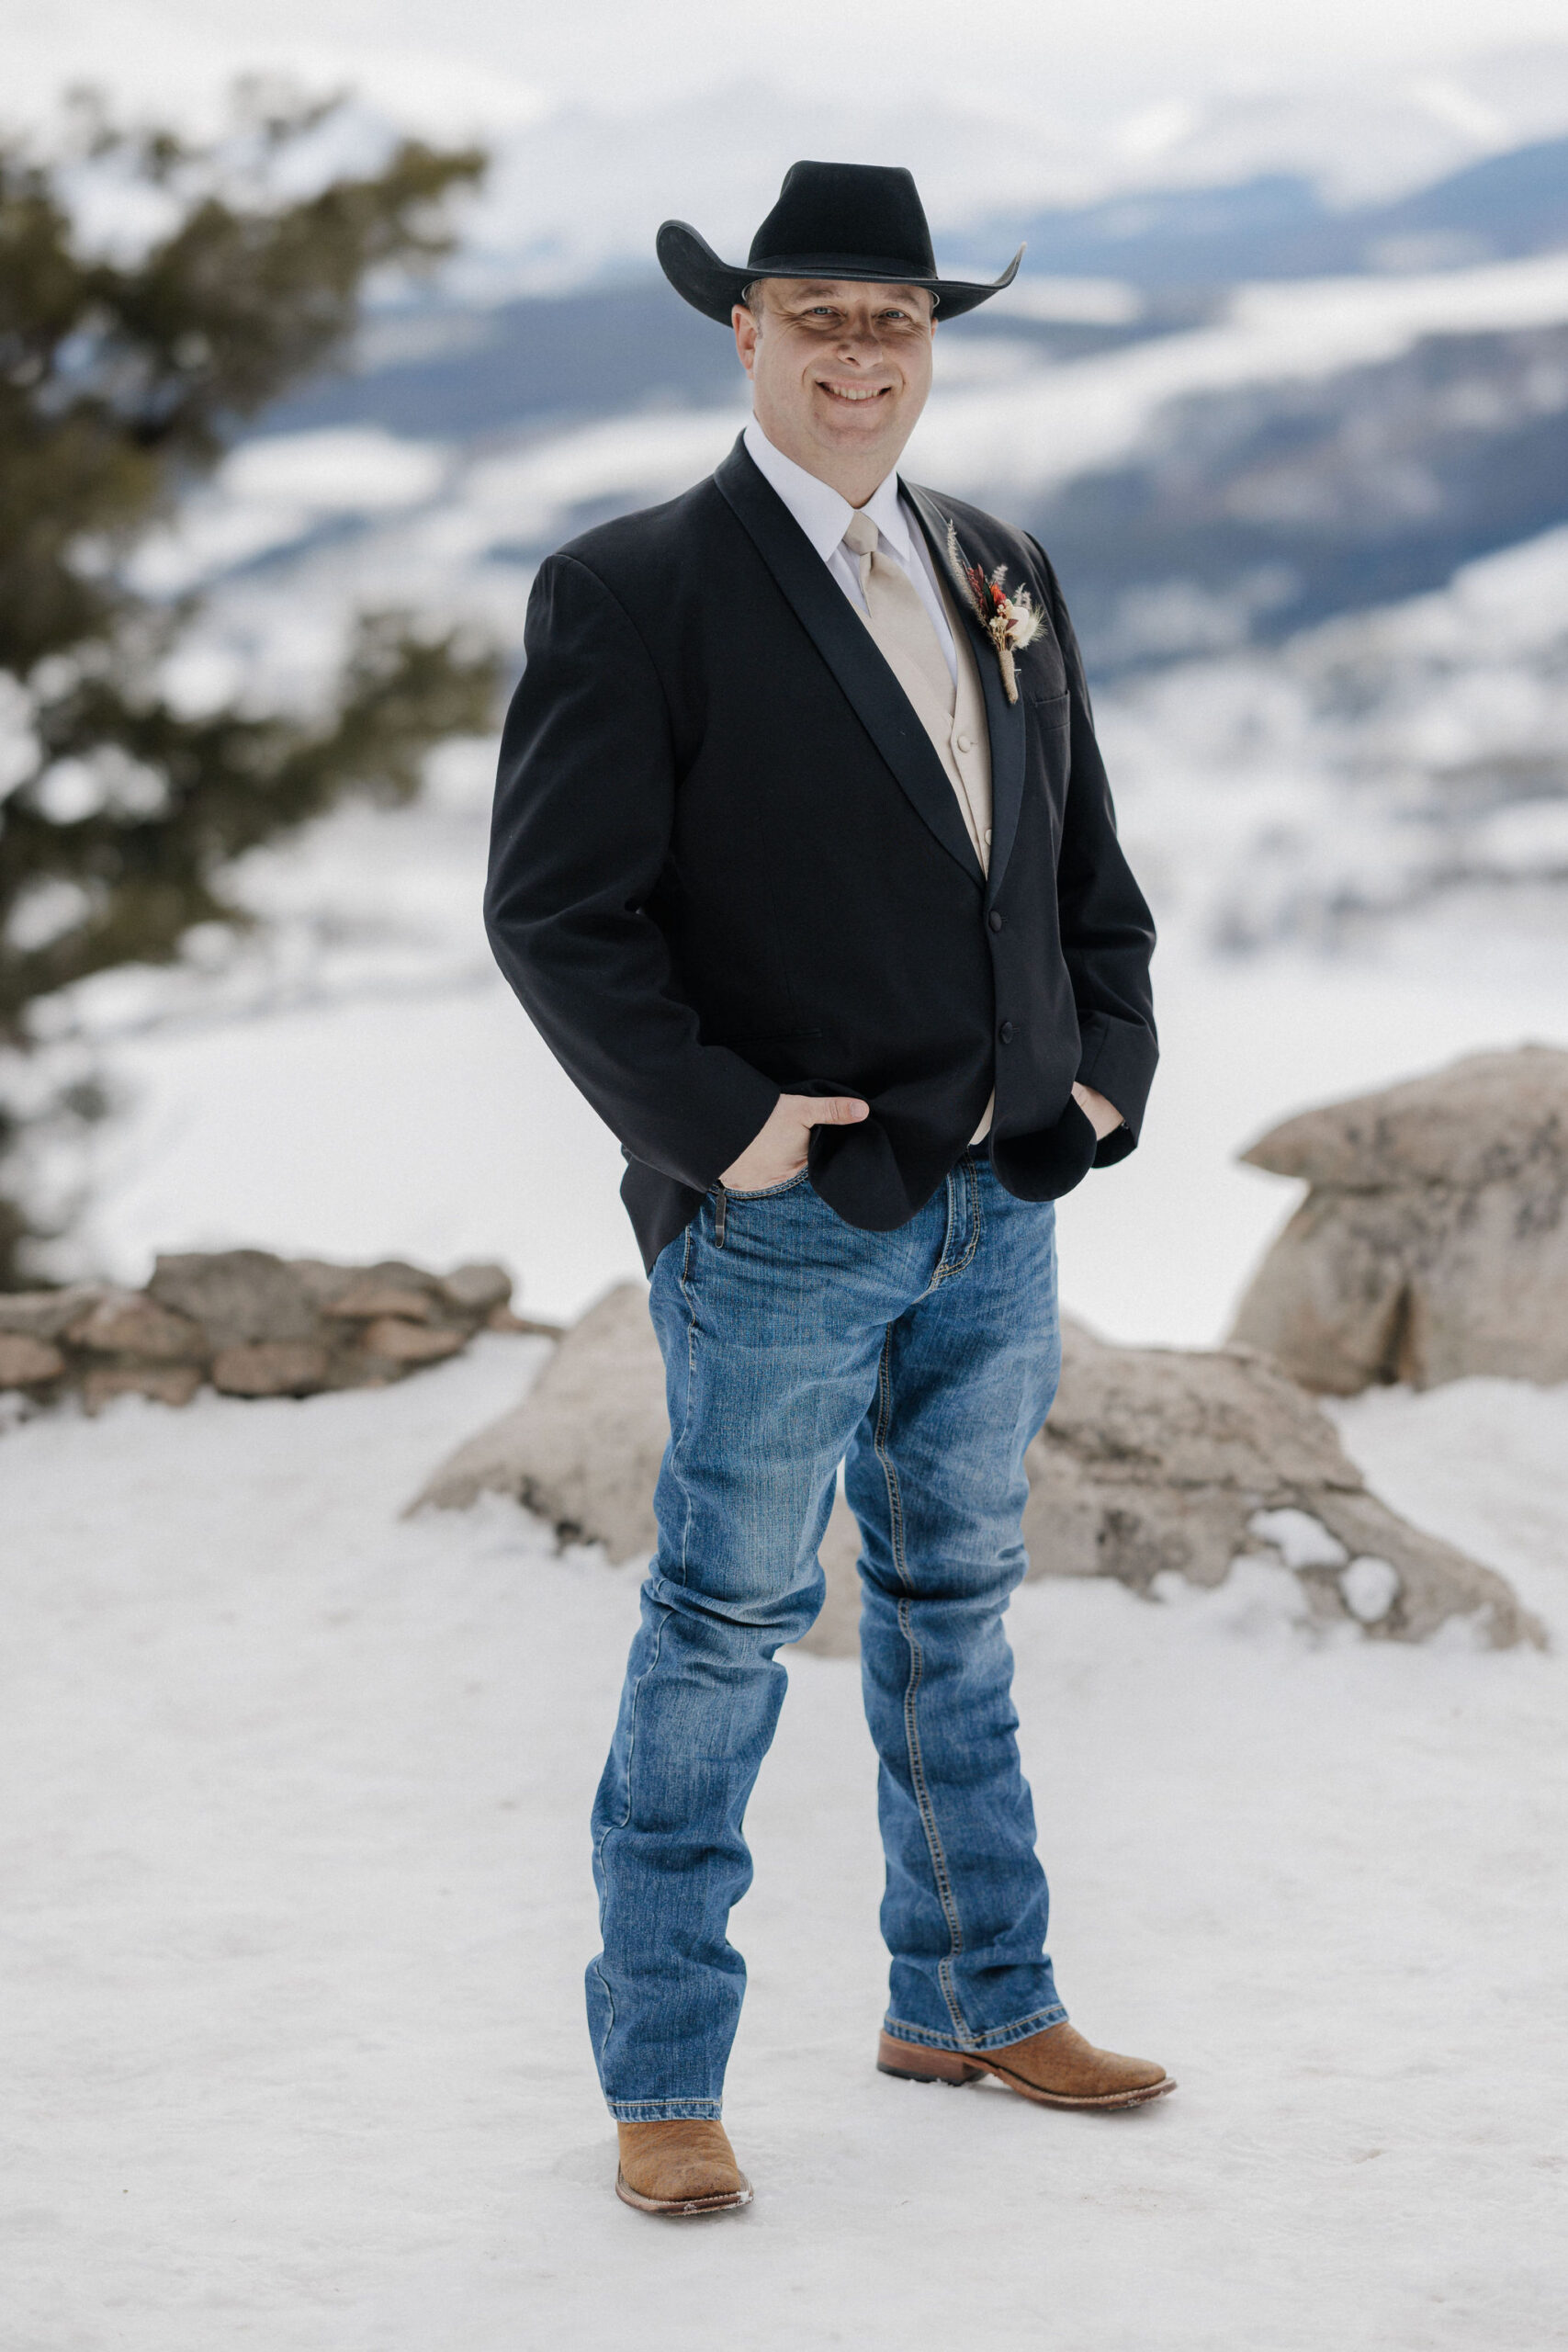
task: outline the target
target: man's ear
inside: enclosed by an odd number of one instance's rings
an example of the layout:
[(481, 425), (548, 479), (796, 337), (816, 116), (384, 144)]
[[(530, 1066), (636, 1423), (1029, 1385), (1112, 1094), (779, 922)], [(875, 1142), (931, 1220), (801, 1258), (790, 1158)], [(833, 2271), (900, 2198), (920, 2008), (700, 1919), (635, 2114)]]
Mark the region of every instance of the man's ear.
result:
[(754, 315), (744, 304), (737, 303), (732, 310), (732, 324), (739, 358), (749, 378), (752, 374), (752, 361), (759, 333), (758, 323)]

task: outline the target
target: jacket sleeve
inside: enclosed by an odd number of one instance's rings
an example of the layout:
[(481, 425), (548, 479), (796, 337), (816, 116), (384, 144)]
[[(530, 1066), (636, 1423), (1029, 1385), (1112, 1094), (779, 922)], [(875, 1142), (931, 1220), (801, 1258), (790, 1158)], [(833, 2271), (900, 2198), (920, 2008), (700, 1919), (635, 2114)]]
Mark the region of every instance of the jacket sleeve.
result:
[(1100, 1141), (1093, 1165), (1105, 1167), (1127, 1156), (1136, 1146), (1158, 1056), (1149, 971), (1156, 936), (1153, 917), (1121, 848), (1110, 786), (1096, 735), (1081, 655), (1055, 571), (1036, 542), (1030, 540), (1050, 588), (1051, 616), (1066, 666), (1070, 700), (1070, 774), (1057, 875), (1061, 937), (1077, 1009), (1082, 1047), (1077, 1081), (1103, 1094), (1122, 1114), (1125, 1125)]
[(682, 1000), (663, 934), (645, 908), (670, 855), (676, 780), (669, 714), (651, 658), (625, 609), (594, 573), (573, 557), (554, 556), (540, 570), (530, 598), (525, 630), (525, 669), (509, 707), (501, 750), (484, 910), (487, 933), (501, 968), (557, 1059), (632, 1157), (705, 1191), (765, 1124), (781, 1090), (731, 1050), (701, 1042), (696, 1012)]

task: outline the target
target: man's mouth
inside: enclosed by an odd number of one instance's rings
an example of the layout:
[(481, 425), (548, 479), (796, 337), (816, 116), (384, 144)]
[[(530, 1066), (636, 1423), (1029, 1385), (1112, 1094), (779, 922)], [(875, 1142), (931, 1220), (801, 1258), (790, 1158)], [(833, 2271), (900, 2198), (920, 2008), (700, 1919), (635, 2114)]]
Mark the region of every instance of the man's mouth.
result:
[(836, 399), (853, 403), (864, 403), (880, 398), (892, 390), (889, 386), (874, 387), (852, 387), (836, 385), (822, 379), (818, 379), (819, 388)]

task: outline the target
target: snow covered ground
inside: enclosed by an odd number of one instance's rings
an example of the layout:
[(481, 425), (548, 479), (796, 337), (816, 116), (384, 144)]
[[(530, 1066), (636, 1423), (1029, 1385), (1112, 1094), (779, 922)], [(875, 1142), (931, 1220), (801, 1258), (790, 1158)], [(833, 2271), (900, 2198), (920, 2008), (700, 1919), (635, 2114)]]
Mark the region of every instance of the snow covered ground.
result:
[(277, 2352), (582, 2352), (1070, 2347), (1070, 2352), (1540, 2352), (1562, 2340), (1564, 1787), (1561, 1642), (1568, 1630), (1568, 1394), (1488, 1381), (1341, 1408), (1346, 1438), (1384, 1493), (1510, 1573), (1559, 1645), (1545, 1656), (1313, 1637), (1269, 1577), (1159, 1606), (1111, 1585), (1031, 1585), (1012, 1609), (1025, 1747), (1056, 1901), (1053, 1950), (1067, 2004), (1089, 2035), (1164, 2059), (1182, 2087), (1156, 2109), (1111, 2118), (1066, 2118), (991, 2090), (920, 2089), (880, 2078), (871, 2064), (884, 1990), (873, 1771), (852, 1665), (803, 1657), (750, 1817), (758, 1881), (735, 1921), (751, 1976), (726, 2116), (759, 2196), (747, 2215), (679, 2229), (622, 2209), (581, 2018), (581, 1970), (595, 1941), (585, 1823), (635, 1610), (636, 1573), (566, 1555), (511, 1505), (402, 1522), (397, 1511), (435, 1458), (516, 1395), (545, 1347), (492, 1336), (454, 1363), (389, 1391), (253, 1405), (205, 1395), (183, 1414), (125, 1399), (96, 1421), (40, 1415), (0, 1439), (7, 1562), (0, 1775), (6, 1796), (6, 2345), (20, 2352), (199, 2352), (239, 2342)]

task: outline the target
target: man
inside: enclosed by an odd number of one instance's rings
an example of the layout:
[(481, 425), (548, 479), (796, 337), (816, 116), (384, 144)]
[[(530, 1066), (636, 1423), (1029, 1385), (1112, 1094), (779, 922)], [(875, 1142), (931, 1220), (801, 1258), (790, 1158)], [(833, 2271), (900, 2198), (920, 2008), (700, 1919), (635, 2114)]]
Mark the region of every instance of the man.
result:
[(710, 2212), (750, 2199), (718, 2117), (745, 1975), (726, 1928), (751, 1872), (741, 1822), (785, 1689), (775, 1651), (807, 1631), (824, 1598), (818, 1555), (841, 1463), (863, 1538), (862, 1678), (877, 1754), (892, 1990), (876, 2063), (892, 2075), (957, 2084), (987, 2072), (1041, 2104), (1121, 2108), (1173, 2088), (1160, 2066), (1096, 2050), (1066, 2020), (1044, 1949), (1048, 1897), (1016, 1743), (1003, 1610), (1022, 1571), (1023, 1451), (1049, 1411), (1059, 1371), (1053, 1201), (1133, 1148), (1154, 1069), (1150, 916), (1120, 850), (1078, 654), (1053, 570), (1032, 538), (895, 474), (930, 388), (933, 326), (1005, 287), (939, 279), (915, 183), (903, 170), (796, 164), (743, 266), (724, 264), (685, 223), (664, 224), (658, 253), (677, 290), (734, 333), (755, 415), (716, 474), (673, 503), (589, 531), (542, 566), (501, 758), (486, 922), (499, 963), (564, 1068), (618, 1136), (665, 1367), (671, 1434), (656, 1487), (659, 1540), (592, 1824), (604, 1948), (587, 1972), (589, 2019), (604, 2095), (619, 2125), (621, 2197), (650, 2212)]

